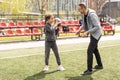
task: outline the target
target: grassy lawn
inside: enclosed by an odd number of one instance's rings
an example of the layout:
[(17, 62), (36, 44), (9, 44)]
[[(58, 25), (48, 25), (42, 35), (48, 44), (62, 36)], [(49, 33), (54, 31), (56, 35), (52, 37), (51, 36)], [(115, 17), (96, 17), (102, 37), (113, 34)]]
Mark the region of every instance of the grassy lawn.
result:
[(114, 32), (119, 33), (120, 33), (120, 30), (118, 30)]
[(0, 38), (0, 42), (4, 42), (13, 41), (17, 41), (20, 40), (18, 41), (25, 40), (31, 40), (31, 37), (29, 36), (16, 36), (14, 37), (2, 37)]
[[(0, 42), (4, 42), (17, 41), (26, 41), (31, 40), (31, 36), (17, 36), (13, 37), (0, 37)], [(64, 33), (66, 34), (60, 34), (59, 38), (60, 37), (63, 37), (61, 38), (66, 37), (76, 37), (75, 33), (66, 33), (68, 34)], [(43, 39), (45, 38), (44, 35), (40, 38)]]
[[(86, 71), (86, 48), (88, 44), (88, 43), (73, 44), (63, 45), (59, 45), (59, 49), (62, 63), (66, 70), (62, 72), (56, 70), (58, 66), (57, 66), (55, 58), (53, 54), (54, 53), (51, 53), (49, 61), (50, 65), (49, 65), (50, 70), (47, 72), (43, 72), (42, 70), (44, 66), (44, 47), (32, 48), (24, 49), (8, 50), (4, 51), (0, 51), (0, 80), (120, 80), (120, 63), (119, 65), (120, 59), (120, 41), (118, 40), (115, 41), (101, 41), (99, 45), (100, 52), (101, 52), (102, 59), (104, 66), (104, 68), (105, 69), (94, 72), (92, 75), (88, 75), (84, 76), (80, 75), (85, 69)], [(96, 62), (94, 57), (94, 65), (96, 65)], [(16, 57), (18, 56), (23, 56), (21, 57)], [(26, 56), (29, 55), (31, 56)]]

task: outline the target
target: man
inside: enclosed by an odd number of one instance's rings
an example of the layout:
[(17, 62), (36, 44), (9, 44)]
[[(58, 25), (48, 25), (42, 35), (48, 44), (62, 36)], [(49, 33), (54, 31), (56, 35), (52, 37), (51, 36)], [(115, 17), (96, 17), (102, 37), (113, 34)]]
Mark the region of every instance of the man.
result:
[(76, 34), (80, 34), (79, 33), (82, 29), (85, 30), (85, 31), (82, 36), (85, 37), (89, 34), (90, 34), (90, 41), (87, 51), (87, 68), (86, 72), (85, 70), (83, 74), (85, 75), (88, 74), (92, 74), (93, 57), (93, 53), (94, 53), (96, 58), (97, 64), (94, 68), (97, 69), (103, 69), (103, 65), (102, 64), (101, 59), (98, 48), (98, 43), (100, 38), (102, 34), (101, 33), (100, 23), (99, 22), (98, 17), (95, 12), (94, 10), (90, 9), (88, 9), (84, 3), (80, 3), (78, 6), (78, 11), (82, 14), (83, 14), (82, 18), (83, 16), (83, 25), (80, 29)]

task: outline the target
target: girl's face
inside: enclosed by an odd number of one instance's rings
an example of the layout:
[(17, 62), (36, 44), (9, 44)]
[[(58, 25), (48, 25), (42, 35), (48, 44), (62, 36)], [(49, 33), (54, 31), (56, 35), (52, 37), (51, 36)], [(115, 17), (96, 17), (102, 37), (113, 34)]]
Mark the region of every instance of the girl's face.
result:
[(49, 20), (48, 19), (48, 23), (52, 24), (54, 21), (54, 16), (51, 16)]

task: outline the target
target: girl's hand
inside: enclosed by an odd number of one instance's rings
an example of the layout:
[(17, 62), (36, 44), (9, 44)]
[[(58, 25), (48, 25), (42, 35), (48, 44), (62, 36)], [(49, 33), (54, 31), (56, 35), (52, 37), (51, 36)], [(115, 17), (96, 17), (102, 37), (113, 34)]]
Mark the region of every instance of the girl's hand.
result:
[(56, 20), (54, 26), (57, 27), (59, 23), (60, 24), (61, 23), (57, 21)]

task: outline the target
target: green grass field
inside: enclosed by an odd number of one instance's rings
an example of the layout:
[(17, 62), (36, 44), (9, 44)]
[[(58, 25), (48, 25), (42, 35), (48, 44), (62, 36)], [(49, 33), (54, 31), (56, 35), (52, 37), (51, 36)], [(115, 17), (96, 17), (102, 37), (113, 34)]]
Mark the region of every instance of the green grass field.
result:
[[(84, 76), (80, 74), (85, 70), (86, 70), (86, 50), (88, 43), (71, 44), (63, 45), (59, 45), (60, 56), (61, 58), (62, 64), (65, 68), (66, 70), (62, 72), (58, 71), (57, 70), (58, 66), (57, 66), (55, 58), (53, 54), (54, 53), (51, 53), (49, 61), (50, 70), (47, 72), (43, 72), (42, 70), (44, 66), (44, 47), (31, 48), (25, 49), (20, 49), (12, 50), (0, 51), (0, 80), (120, 80), (120, 58), (120, 41), (118, 40), (114, 40), (116, 41), (100, 41), (99, 46), (100, 51), (104, 67), (104, 69), (102, 70), (96, 71), (91, 75), (86, 75)], [(94, 65), (96, 65), (96, 62), (94, 57)]]

